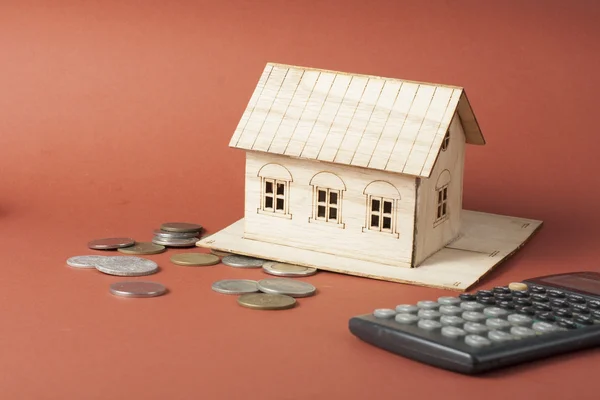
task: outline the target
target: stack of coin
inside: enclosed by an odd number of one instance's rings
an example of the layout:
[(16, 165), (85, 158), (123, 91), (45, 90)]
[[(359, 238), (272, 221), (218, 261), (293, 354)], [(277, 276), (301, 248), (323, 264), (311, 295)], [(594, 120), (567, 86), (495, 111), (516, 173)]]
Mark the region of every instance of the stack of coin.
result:
[(160, 228), (154, 231), (154, 237), (151, 243), (167, 247), (193, 247), (199, 239), (203, 226), (195, 224), (177, 222), (163, 223)]
[(317, 269), (312, 267), (306, 267), (292, 264), (276, 262), (272, 261), (267, 262), (263, 263), (262, 268), (265, 273), (276, 276), (285, 277), (294, 277), (309, 276), (313, 275), (317, 273)]

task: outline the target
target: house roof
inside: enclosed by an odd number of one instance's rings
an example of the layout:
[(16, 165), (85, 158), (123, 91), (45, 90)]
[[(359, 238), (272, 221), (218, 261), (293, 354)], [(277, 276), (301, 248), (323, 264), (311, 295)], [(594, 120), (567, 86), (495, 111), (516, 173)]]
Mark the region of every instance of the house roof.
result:
[(463, 88), (459, 87), (348, 73), (268, 63), (230, 141), (231, 147), (321, 161), (426, 177), (431, 174), (445, 134), (457, 110), (468, 143), (481, 145), (485, 142)]

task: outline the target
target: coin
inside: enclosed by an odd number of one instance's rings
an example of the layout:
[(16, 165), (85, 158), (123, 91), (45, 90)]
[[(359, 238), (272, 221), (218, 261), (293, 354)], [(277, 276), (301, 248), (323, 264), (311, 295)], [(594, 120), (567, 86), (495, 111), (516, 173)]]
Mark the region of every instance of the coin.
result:
[(233, 253), (226, 252), (213, 249), (210, 249), (210, 252), (215, 255), (221, 257), (225, 257), (231, 255), (233, 255)]
[(139, 242), (131, 246), (126, 248), (122, 248), (116, 249), (120, 252), (126, 254), (136, 254), (143, 255), (158, 254), (166, 251), (166, 248), (164, 246), (152, 243), (146, 242)]
[(181, 239), (197, 237), (200, 233), (196, 231), (192, 232), (177, 232), (163, 231), (158, 229), (154, 231), (154, 236), (158, 238), (170, 239), (171, 238), (179, 238)]
[(88, 242), (88, 247), (92, 249), (104, 250), (108, 250), (122, 248), (132, 246), (136, 243), (132, 238), (105, 238), (103, 239), (99, 239)]
[(513, 291), (526, 291), (528, 288), (529, 287), (525, 284), (521, 282), (513, 282), (508, 285), (508, 288)]
[(265, 260), (241, 255), (227, 255), (222, 260), (223, 264), (234, 267), (245, 268), (260, 268), (264, 264)]
[(296, 304), (296, 300), (292, 297), (285, 295), (277, 294), (255, 293), (248, 293), (240, 296), (237, 301), (240, 305), (248, 308), (266, 310), (280, 310), (293, 308)]
[(111, 284), (109, 289), (112, 294), (117, 296), (126, 297), (139, 298), (156, 297), (162, 295), (166, 292), (166, 287), (161, 284), (153, 282), (131, 281), (126, 281), (124, 282), (118, 282)]
[(262, 267), (265, 272), (272, 275), (288, 277), (297, 276), (308, 276), (316, 274), (317, 270), (316, 268), (300, 266), (291, 264), (268, 261), (264, 263)]
[(241, 294), (259, 292), (257, 282), (252, 280), (236, 279), (229, 280), (223, 280), (212, 283), (212, 289), (217, 292), (225, 294)]
[(161, 225), (160, 229), (164, 231), (177, 232), (200, 232), (203, 228), (201, 225), (188, 223), (176, 222), (168, 222), (170, 223), (165, 223)]
[(97, 270), (106, 274), (120, 276), (140, 276), (153, 274), (158, 271), (158, 266), (154, 261), (138, 257), (130, 256), (115, 256), (111, 257), (106, 257), (102, 260), (99, 260), (96, 264), (96, 268)]
[(169, 247), (194, 247), (198, 240), (196, 237), (192, 238), (178, 239), (180, 238), (172, 238), (168, 239), (164, 238), (157, 238), (155, 237), (152, 241), (152, 243)]
[(107, 257), (105, 256), (88, 255), (84, 256), (76, 256), (69, 258), (66, 262), (69, 266), (77, 268), (86, 268), (95, 269), (95, 266), (98, 261)]
[(173, 255), (170, 259), (174, 264), (188, 266), (208, 266), (217, 264), (221, 261), (217, 256), (212, 254), (196, 253), (185, 253)]
[(312, 285), (308, 283), (287, 278), (272, 278), (270, 279), (265, 279), (258, 281), (258, 287), (260, 291), (265, 293), (280, 294), (296, 297), (306, 297), (314, 295), (317, 289)]

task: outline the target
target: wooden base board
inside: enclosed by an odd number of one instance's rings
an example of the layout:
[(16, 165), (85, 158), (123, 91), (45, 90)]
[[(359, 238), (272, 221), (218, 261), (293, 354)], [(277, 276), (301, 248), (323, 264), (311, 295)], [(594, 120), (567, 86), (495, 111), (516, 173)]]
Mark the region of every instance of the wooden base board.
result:
[(244, 228), (244, 219), (239, 220), (228, 227), (197, 242), (197, 246), (216, 250), (305, 266), (314, 267), (318, 269), (381, 280), (460, 291), (466, 291), (497, 265), (519, 250), (542, 225), (542, 221), (505, 216), (466, 210), (463, 210), (461, 218), (461, 234), (459, 238), (428, 258), (416, 268), (403, 268), (359, 260), (282, 245), (262, 242), (243, 238)]

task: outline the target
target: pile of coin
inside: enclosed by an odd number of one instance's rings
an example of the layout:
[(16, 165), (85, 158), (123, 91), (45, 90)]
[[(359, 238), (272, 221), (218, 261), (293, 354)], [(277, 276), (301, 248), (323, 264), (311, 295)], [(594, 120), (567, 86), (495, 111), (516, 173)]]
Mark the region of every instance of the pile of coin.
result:
[(169, 222), (161, 225), (160, 229), (154, 230), (154, 238), (152, 239), (152, 243), (168, 247), (193, 247), (200, 238), (201, 233), (203, 229), (202, 225), (177, 222)]

